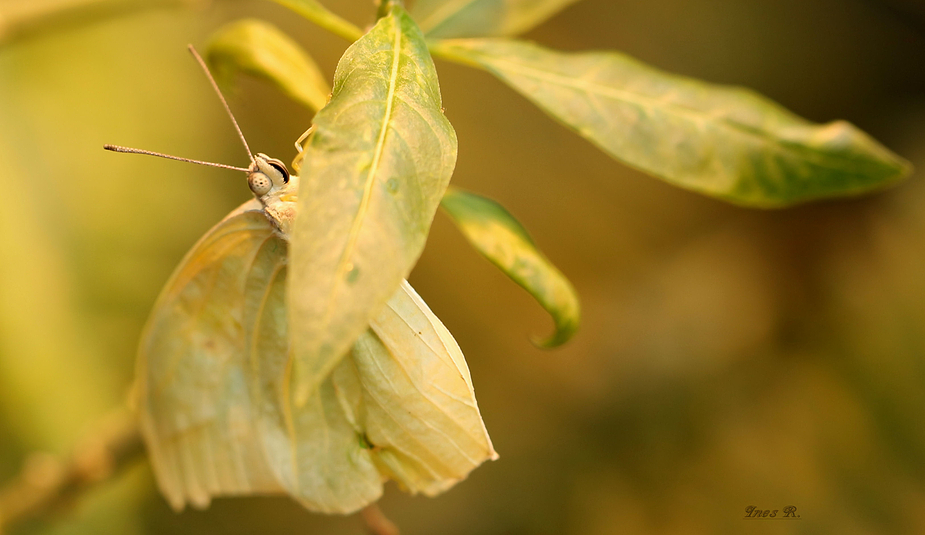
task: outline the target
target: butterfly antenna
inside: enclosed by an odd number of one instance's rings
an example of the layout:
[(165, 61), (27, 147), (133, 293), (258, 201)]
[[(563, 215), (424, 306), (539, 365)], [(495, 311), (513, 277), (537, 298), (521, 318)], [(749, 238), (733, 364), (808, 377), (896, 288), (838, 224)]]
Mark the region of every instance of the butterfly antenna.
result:
[(241, 140), (245, 147), (252, 163), (254, 161), (254, 157), (242, 132), (237, 122), (215, 80), (203, 59), (195, 49), (191, 43), (188, 48), (191, 53), (202, 68), (223, 105), (231, 120)]
[(202, 165), (222, 168), (245, 172), (249, 172), (249, 169), (232, 166), (223, 164), (196, 160), (159, 153), (147, 150), (124, 147), (115, 145), (105, 144), (103, 148), (110, 151), (125, 153), (140, 154), (155, 156), (175, 160)]

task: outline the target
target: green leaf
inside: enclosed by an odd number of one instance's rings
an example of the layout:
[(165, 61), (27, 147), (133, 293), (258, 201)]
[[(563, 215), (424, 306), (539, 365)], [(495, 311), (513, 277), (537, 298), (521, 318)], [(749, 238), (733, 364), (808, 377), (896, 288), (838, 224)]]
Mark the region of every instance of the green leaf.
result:
[(509, 36), (520, 34), (533, 28), (577, 0), (417, 0), (410, 11), (428, 38), (439, 38)]
[(910, 172), (910, 164), (847, 122), (837, 121), (820, 126), (801, 118), (750, 90), (712, 85), (660, 71), (615, 52), (558, 53), (530, 43), (501, 39), (473, 39), (432, 43), (433, 53), (487, 70), (616, 159), (677, 185), (738, 204), (755, 207), (780, 207), (819, 198), (861, 194), (898, 181)]
[(553, 317), (556, 329), (554, 334), (545, 340), (536, 343), (544, 347), (555, 347), (568, 341), (578, 328), (580, 321), (580, 306), (576, 292), (568, 280), (538, 249), (522, 225), (498, 203), (488, 198), (454, 188), (450, 188), (445, 195), (441, 204), (469, 241), (479, 252), (532, 295)]
[(331, 90), (316, 65), (300, 46), (272, 24), (256, 19), (244, 19), (225, 25), (213, 35), (207, 50), (207, 59), (219, 78), (229, 79), (238, 71), (268, 80), (296, 101), (315, 111), (320, 110), (326, 103)]
[(316, 0), (274, 0), (275, 2), (288, 8), (298, 13), (323, 28), (350, 41), (354, 41), (358, 39), (363, 35), (363, 31), (348, 21), (344, 20), (327, 9)]
[(422, 250), (435, 212), (455, 167), (457, 144), (454, 130), (442, 112), (442, 104), (436, 72), (422, 34), (403, 8), (396, 7), (347, 50), (336, 69), (334, 89), (330, 103), (317, 114), (304, 154), (298, 200), (298, 214), (293, 227), (289, 297), (290, 318), (300, 326), (291, 333), (295, 360), (295, 390), (297, 403), (305, 402), (315, 387), (326, 377), (413, 268)]

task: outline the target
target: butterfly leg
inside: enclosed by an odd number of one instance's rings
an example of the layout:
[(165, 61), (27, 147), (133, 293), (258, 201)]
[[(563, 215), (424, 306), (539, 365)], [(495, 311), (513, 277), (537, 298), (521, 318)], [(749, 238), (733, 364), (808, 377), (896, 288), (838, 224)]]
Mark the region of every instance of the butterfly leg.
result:
[(299, 137), (295, 143), (295, 146), (298, 152), (292, 163), (293, 170), (298, 174), (300, 170), (301, 163), (304, 157), (304, 149), (303, 142), (310, 136), (314, 129), (314, 125), (312, 125)]

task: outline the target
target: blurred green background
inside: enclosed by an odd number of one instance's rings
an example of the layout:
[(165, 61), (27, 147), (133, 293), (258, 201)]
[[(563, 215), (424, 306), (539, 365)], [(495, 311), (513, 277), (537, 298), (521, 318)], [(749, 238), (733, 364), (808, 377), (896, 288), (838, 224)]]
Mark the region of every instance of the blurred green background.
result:
[[(478, 468), (467, 480), (437, 499), (409, 497), (390, 484), (380, 505), (407, 534), (501, 534), (924, 533), (925, 507), (925, 189), (918, 173), (897, 188), (862, 199), (819, 203), (782, 211), (747, 211), (674, 188), (613, 162), (485, 73), (437, 61), (447, 113), (459, 135), (459, 161), (453, 183), (498, 199), (528, 227), (539, 245), (576, 285), (585, 308), (582, 330), (564, 349), (544, 353), (529, 344), (529, 335), (547, 333), (552, 324), (530, 297), (474, 252), (442, 213), (410, 281), (456, 337), (468, 359), (483, 415), (501, 459)], [(126, 401), (139, 331), (162, 284), (193, 241), (250, 194), (240, 173), (102, 151), (106, 142), (244, 166), (247, 158), (203, 75), (184, 49), (187, 42), (203, 47), (212, 30), (241, 16), (259, 16), (278, 24), (311, 52), (329, 79), (346, 44), (271, 2), (202, 0), (184, 8), (152, 10), (53, 30), (0, 44), (0, 479), (12, 478), (30, 451), (64, 452), (100, 417)], [(716, 82), (750, 86), (813, 121), (847, 118), (925, 171), (925, 6), (915, 0), (583, 0), (526, 36), (564, 50), (617, 49), (667, 70)], [(154, 488), (150, 470), (142, 463), (46, 521), (30, 522), (13, 533), (72, 534), (360, 534), (364, 530), (358, 518), (313, 516), (284, 498), (219, 499), (206, 511), (171, 512)], [(244, 79), (227, 96), (253, 148), (289, 162), (310, 115), (268, 86)], [(797, 506), (800, 522), (743, 521), (748, 505), (768, 509)], [(371, 23), (372, 0), (326, 2), (358, 25)], [(30, 5), (67, 3), (60, 0), (0, 0), (0, 16)]]

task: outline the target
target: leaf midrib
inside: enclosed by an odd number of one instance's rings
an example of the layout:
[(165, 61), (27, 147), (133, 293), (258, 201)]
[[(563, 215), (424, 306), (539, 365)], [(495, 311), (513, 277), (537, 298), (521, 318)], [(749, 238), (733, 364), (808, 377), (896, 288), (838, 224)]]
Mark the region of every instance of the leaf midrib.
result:
[(389, 86), (385, 112), (375, 148), (373, 160), (367, 175), (362, 198), (349, 232), (347, 244), (338, 264), (322, 324), (322, 331), (329, 325), (334, 306), (334, 300), (344, 277), (349, 260), (353, 255), (363, 222), (368, 211), (376, 176), (379, 170), (384, 149), (386, 136), (392, 120), (401, 53), (402, 34), (399, 22), (393, 18), (395, 35), (393, 41), (393, 56), (390, 75), (388, 82)]

